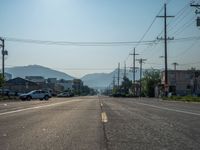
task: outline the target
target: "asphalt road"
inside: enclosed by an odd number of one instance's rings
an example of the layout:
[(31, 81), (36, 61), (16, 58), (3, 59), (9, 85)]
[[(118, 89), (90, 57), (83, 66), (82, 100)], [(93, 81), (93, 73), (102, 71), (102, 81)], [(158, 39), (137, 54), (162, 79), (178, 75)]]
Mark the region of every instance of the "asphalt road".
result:
[(79, 149), (92, 150), (124, 150), (128, 149), (135, 150), (200, 150), (200, 104), (196, 103), (173, 102), (163, 101), (156, 99), (147, 99), (149, 98), (135, 99), (131, 98), (129, 99), (117, 98), (99, 97), (94, 97), (55, 98), (53, 98), (49, 101), (39, 101), (39, 100), (27, 102), (0, 102), (0, 150), (75, 150)]

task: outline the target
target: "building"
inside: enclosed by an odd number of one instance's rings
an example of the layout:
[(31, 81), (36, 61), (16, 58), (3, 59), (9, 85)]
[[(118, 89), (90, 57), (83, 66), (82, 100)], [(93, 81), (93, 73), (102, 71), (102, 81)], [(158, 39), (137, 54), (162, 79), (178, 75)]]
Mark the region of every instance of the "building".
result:
[(47, 83), (54, 84), (58, 83), (57, 82), (57, 78), (48, 78), (47, 81)]
[(21, 77), (19, 77), (6, 81), (5, 86), (5, 88), (15, 92), (20, 93), (28, 92), (34, 90), (40, 89), (40, 86), (37, 84), (28, 80), (20, 78)]
[(58, 81), (57, 84), (63, 86), (64, 88), (64, 90), (72, 90), (73, 88), (73, 80), (66, 80), (62, 79)]
[(76, 95), (80, 95), (82, 91), (83, 87), (83, 81), (79, 79), (74, 79), (73, 82), (73, 86), (74, 94)]
[(39, 84), (43, 84), (47, 82), (46, 81), (44, 77), (40, 76), (26, 76), (25, 79)]
[[(169, 70), (168, 73), (168, 80), (169, 92), (173, 94), (184, 96), (185, 95), (200, 95), (200, 70), (196, 71), (198, 70)], [(164, 71), (162, 72), (161, 73), (161, 84), (164, 85), (165, 76)]]
[(11, 79), (12, 79), (12, 74), (6, 73), (4, 74), (5, 78), (6, 82), (7, 81)]

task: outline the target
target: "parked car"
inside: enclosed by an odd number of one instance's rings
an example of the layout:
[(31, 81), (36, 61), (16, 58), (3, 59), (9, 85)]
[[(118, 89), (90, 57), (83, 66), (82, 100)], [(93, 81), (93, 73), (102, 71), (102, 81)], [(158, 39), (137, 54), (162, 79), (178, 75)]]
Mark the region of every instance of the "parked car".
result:
[(59, 97), (70, 97), (75, 96), (71, 93), (67, 92), (64, 92), (57, 95)]
[(42, 90), (34, 90), (28, 93), (22, 94), (19, 96), (20, 99), (24, 101), (25, 100), (31, 101), (30, 100), (32, 99), (49, 100), (47, 99), (51, 98), (51, 94), (49, 92)]

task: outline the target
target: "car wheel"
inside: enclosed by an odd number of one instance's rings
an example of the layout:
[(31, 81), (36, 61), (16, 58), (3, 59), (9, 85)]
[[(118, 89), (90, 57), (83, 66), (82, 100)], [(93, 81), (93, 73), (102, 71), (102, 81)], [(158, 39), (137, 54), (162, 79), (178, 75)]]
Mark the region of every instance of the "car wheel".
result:
[(42, 101), (44, 99), (42, 98), (39, 100)]
[(29, 96), (27, 96), (27, 100), (30, 101), (31, 99), (31, 97)]
[(49, 99), (49, 96), (45, 96), (44, 99), (47, 100)]

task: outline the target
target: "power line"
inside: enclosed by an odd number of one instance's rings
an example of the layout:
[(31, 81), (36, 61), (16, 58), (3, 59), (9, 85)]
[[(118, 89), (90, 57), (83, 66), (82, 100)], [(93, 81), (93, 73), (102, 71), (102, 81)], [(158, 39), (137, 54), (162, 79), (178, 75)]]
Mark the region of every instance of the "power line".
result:
[(184, 31), (186, 29), (191, 26), (194, 22), (193, 20), (196, 18), (194, 17), (192, 18), (191, 18), (184, 24), (179, 28), (177, 29), (179, 30), (177, 30), (172, 34), (177, 35), (178, 35)]
[(173, 57), (175, 58), (184, 56), (190, 49), (191, 51), (191, 47), (192, 48), (198, 43), (197, 40), (200, 40), (200, 39), (196, 39), (193, 43), (192, 41), (192, 44), (182, 52), (175, 56)]
[[(189, 15), (190, 15), (189, 11), (190, 11), (189, 7), (190, 9), (189, 4), (185, 5), (188, 6), (186, 8), (188, 9), (183, 9), (182, 13), (181, 13), (176, 17), (175, 18), (174, 22), (170, 24), (175, 24), (173, 26), (171, 25), (169, 29), (168, 30), (169, 32), (173, 30), (174, 28), (178, 26), (178, 24), (179, 24)], [(182, 18), (181, 16), (186, 12), (186, 13)], [(186, 10), (189, 10), (187, 13)]]
[[(143, 34), (141, 38), (135, 47), (136, 48), (141, 44), (143, 40), (150, 30), (155, 22), (157, 18), (156, 16), (159, 15), (160, 15), (160, 14), (164, 8), (165, 7), (162, 7), (157, 14), (153, 19), (151, 23), (148, 27), (144, 34)], [(128, 55), (125, 60), (126, 62), (128, 60), (129, 56), (130, 55)], [(170, 1), (171, 0), (169, 0), (169, 1)], [(154, 42), (155, 42), (155, 41), (154, 40)]]
[[(157, 18), (156, 16), (155, 16), (152, 22), (143, 35), (139, 41), (135, 48), (137, 48), (137, 47), (145, 37), (150, 30), (153, 25), (155, 22)], [(164, 7), (162, 7), (159, 12), (158, 15), (160, 14)]]
[[(69, 45), (76, 46), (120, 46), (124, 45), (137, 44), (139, 43), (145, 45), (152, 45), (156, 43), (156, 40), (139, 41), (123, 41), (115, 42), (117, 41), (109, 42), (77, 42), (61, 41), (54, 41), (40, 40), (28, 39), (14, 38), (8, 37), (4, 37), (2, 38), (6, 40), (7, 41), (11, 42), (28, 43), (36, 44), (49, 45), (56, 45), (71, 46)], [(175, 41), (178, 40), (180, 41), (182, 38), (178, 38), (180, 39), (175, 39)]]
[(181, 66), (185, 66), (189, 65), (200, 64), (200, 61), (196, 61), (198, 62), (193, 62), (185, 64), (178, 64)]
[[(114, 70), (117, 68), (55, 68), (53, 69), (64, 70), (73, 70), (78, 71), (81, 70), (79, 71), (86, 70)], [(6, 67), (15, 67), (17, 66), (11, 65), (6, 65)]]
[[(187, 9), (186, 10), (187, 6), (189, 9), (189, 3), (188, 3), (176, 13), (175, 18), (167, 23), (167, 27), (168, 27), (172, 24), (176, 22), (184, 13)], [(155, 37), (159, 37), (163, 34), (164, 30), (163, 28), (163, 30)], [(173, 27), (172, 27), (171, 28), (175, 28)], [(171, 29), (168, 30), (170, 31)], [(187, 12), (187, 14), (188, 14), (188, 13)], [(176, 25), (175, 24), (175, 26), (176, 26)]]
[(144, 45), (148, 44), (147, 45), (152, 43), (156, 40), (150, 41), (121, 41), (115, 42), (117, 41), (111, 42), (78, 42), (62, 41), (51, 41), (41, 40), (25, 39), (17, 38), (5, 37), (3, 38), (7, 41), (13, 42), (26, 43), (38, 44), (47, 45), (53, 45), (70, 46), (117, 46), (130, 45), (134, 45), (139, 43)]

